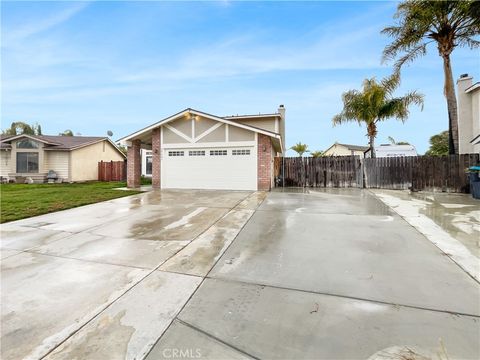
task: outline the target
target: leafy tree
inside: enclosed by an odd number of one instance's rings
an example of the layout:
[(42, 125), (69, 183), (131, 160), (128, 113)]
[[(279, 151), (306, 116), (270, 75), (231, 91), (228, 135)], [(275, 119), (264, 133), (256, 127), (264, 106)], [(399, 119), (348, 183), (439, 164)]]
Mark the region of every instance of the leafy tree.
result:
[(74, 136), (73, 132), (71, 131), (73, 130), (68, 129), (63, 132), (58, 134), (61, 136)]
[(11, 135), (11, 136), (24, 134), (29, 135), (42, 135), (41, 128), (41, 126), (37, 123), (30, 125), (24, 122), (17, 121), (19, 122), (12, 122), (10, 128), (3, 130), (2, 133), (4, 135)]
[(127, 147), (123, 145), (120, 145), (118, 142), (117, 146), (120, 151), (125, 155), (127, 155), (128, 151)]
[(397, 73), (378, 82), (373, 78), (364, 80), (362, 91), (352, 90), (345, 92), (342, 96), (344, 107), (341, 113), (335, 115), (332, 121), (334, 126), (349, 122), (356, 121), (360, 125), (366, 125), (372, 157), (375, 157), (375, 140), (377, 133), (377, 123), (390, 118), (395, 118), (403, 122), (408, 118), (410, 105), (414, 104), (420, 106), (423, 110), (423, 95), (413, 91), (401, 97), (394, 97), (393, 94), (400, 84), (400, 78)]
[(447, 155), (449, 154), (449, 131), (444, 131), (440, 133), (432, 136), (429, 141), (430, 145), (430, 147), (425, 154), (426, 155), (436, 156)]
[(389, 142), (393, 145), (410, 145), (410, 143), (409, 142), (403, 141), (396, 142), (394, 138), (390, 136), (388, 138)]
[(324, 151), (314, 151), (312, 152), (311, 153), (312, 157), (315, 158), (321, 157), (324, 156)]
[(298, 156), (302, 157), (304, 153), (309, 152), (308, 147), (308, 145), (304, 144), (303, 144), (300, 142), (298, 142), (298, 143), (291, 147), (290, 149), (294, 151), (298, 154)]
[(444, 93), (447, 103), (449, 122), (449, 154), (458, 154), (458, 122), (457, 107), (450, 55), (457, 46), (466, 46), (473, 49), (480, 45), (480, 41), (473, 38), (480, 34), (480, 1), (465, 0), (461, 1), (438, 1), (408, 0), (399, 3), (395, 16), (397, 23), (393, 26), (387, 27), (381, 32), (393, 38), (392, 43), (385, 47), (383, 54), (383, 61), (397, 59), (394, 66), (398, 73), (402, 66), (411, 62), (427, 53), (427, 45), (435, 44), (439, 54), (443, 59), (444, 81)]

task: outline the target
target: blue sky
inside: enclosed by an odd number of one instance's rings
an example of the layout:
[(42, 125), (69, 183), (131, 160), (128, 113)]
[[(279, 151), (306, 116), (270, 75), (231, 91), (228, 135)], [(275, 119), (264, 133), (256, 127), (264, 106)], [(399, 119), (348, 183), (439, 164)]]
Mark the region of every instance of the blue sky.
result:
[[(335, 141), (354, 144), (366, 144), (365, 130), (354, 123), (333, 128), (330, 119), (342, 109), (341, 96), (343, 91), (361, 87), (362, 79), (373, 76), (380, 78), (389, 74), (392, 67), (381, 64), (381, 52), (390, 39), (379, 33), (384, 26), (392, 24), (396, 6), (395, 2), (46, 2), (1, 2), (1, 68), (2, 74), (1, 127), (6, 129), (12, 121), (39, 122), (45, 134), (56, 134), (66, 129), (85, 135), (104, 135), (111, 129), (116, 139), (188, 107), (219, 115), (273, 112), (283, 103), (287, 112), (287, 146), (302, 140), (312, 150), (324, 150)], [(378, 143), (385, 143), (390, 135), (398, 141), (410, 141), (421, 154), (427, 149), (429, 137), (447, 128), (447, 115), (443, 92), (442, 61), (432, 45), (428, 55), (404, 70), (399, 94), (408, 90), (418, 90), (426, 95), (423, 113), (414, 108), (406, 124), (391, 120), (379, 126)], [(480, 81), (480, 57), (478, 51), (456, 49), (453, 56), (454, 77), (467, 72)]]

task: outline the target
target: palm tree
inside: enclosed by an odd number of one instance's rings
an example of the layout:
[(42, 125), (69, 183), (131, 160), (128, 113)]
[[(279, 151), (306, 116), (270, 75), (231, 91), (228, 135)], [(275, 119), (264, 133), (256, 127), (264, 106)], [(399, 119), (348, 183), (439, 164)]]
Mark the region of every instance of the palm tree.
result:
[(320, 151), (315, 151), (311, 152), (312, 157), (315, 158), (321, 157), (324, 156), (324, 151), (322, 151), (318, 150)]
[(347, 122), (356, 121), (360, 125), (365, 124), (367, 128), (367, 134), (371, 151), (372, 157), (375, 157), (375, 138), (377, 134), (377, 122), (385, 120), (389, 118), (395, 118), (403, 122), (408, 118), (410, 105), (413, 104), (420, 106), (423, 110), (423, 95), (414, 91), (408, 93), (402, 97), (393, 97), (393, 94), (400, 84), (400, 78), (397, 73), (378, 82), (373, 78), (364, 80), (362, 91), (352, 90), (343, 93), (342, 97), (344, 105), (342, 112), (334, 116), (333, 121), (334, 126)]
[(388, 137), (388, 141), (393, 145), (410, 145), (410, 143), (405, 141), (401, 141), (397, 142), (393, 137), (389, 136)]
[(462, 1), (438, 1), (408, 0), (399, 4), (395, 16), (398, 20), (395, 26), (386, 27), (382, 32), (393, 38), (393, 42), (384, 49), (383, 56), (383, 61), (391, 60), (401, 56), (396, 60), (395, 68), (398, 73), (402, 66), (427, 53), (427, 45), (433, 43), (437, 45), (438, 53), (443, 58), (444, 80), (444, 94), (446, 98), (449, 120), (449, 154), (458, 154), (458, 126), (457, 103), (455, 93), (450, 56), (456, 46), (466, 46), (473, 49), (479, 46), (480, 42), (473, 38), (480, 34), (480, 2), (468, 0)]
[(291, 147), (290, 149), (294, 151), (298, 154), (299, 157), (302, 157), (304, 153), (309, 152), (308, 147), (308, 145), (304, 144), (303, 144), (300, 142), (298, 142), (298, 143)]

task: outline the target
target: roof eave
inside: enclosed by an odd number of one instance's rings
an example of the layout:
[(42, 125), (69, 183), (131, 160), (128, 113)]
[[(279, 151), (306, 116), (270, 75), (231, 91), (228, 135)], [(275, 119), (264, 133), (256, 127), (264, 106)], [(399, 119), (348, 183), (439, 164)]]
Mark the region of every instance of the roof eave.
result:
[(124, 144), (141, 135), (152, 130), (177, 119), (187, 114), (192, 114), (208, 118), (217, 121), (248, 130), (263, 134), (268, 136), (277, 138), (281, 138), (280, 134), (257, 128), (252, 126), (246, 125), (239, 123), (220, 117), (189, 108), (182, 111), (164, 119), (156, 123), (142, 129), (125, 137), (118, 139), (117, 142)]

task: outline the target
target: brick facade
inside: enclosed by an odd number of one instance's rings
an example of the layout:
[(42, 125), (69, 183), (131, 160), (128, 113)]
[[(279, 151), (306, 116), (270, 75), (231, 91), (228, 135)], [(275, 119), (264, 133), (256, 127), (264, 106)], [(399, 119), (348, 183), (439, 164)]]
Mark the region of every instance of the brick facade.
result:
[(161, 145), (160, 128), (157, 128), (152, 131), (152, 188), (161, 188)]
[(267, 191), (271, 190), (272, 174), (272, 144), (270, 138), (267, 136), (262, 134), (258, 134), (257, 149), (257, 186), (258, 190)]
[(132, 146), (128, 147), (127, 156), (127, 186), (131, 188), (140, 187), (141, 167), (141, 157), (140, 152), (141, 144), (140, 140), (132, 140)]

